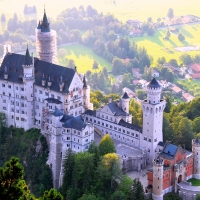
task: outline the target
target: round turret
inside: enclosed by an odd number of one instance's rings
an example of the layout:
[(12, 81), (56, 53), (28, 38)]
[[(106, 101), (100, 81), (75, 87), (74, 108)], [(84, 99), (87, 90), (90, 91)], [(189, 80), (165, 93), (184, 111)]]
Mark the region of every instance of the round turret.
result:
[(121, 100), (121, 107), (124, 112), (129, 113), (129, 106), (130, 98), (126, 92), (125, 92), (122, 97)]
[(163, 188), (163, 167), (164, 163), (163, 159), (159, 158), (161, 157), (159, 155), (157, 158), (153, 160), (153, 191), (152, 196), (154, 200), (163, 200), (163, 192), (162, 194)]
[(200, 140), (199, 138), (195, 138), (197, 139), (192, 140), (192, 150), (194, 157), (193, 173), (194, 178), (199, 179), (200, 179)]
[(151, 104), (158, 104), (160, 101), (161, 94), (162, 88), (160, 84), (158, 82), (155, 77), (154, 77), (147, 86), (147, 102)]

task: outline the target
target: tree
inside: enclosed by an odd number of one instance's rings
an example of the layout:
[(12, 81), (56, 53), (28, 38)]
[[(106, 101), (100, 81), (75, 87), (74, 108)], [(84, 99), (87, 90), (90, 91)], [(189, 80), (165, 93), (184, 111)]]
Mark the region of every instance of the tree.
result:
[(118, 75), (123, 74), (123, 73), (125, 69), (124, 65), (122, 60), (118, 58), (114, 58), (112, 62), (112, 72), (114, 75)]
[(157, 63), (162, 65), (166, 63), (166, 61), (165, 57), (160, 57), (162, 58), (158, 58)]
[(62, 189), (62, 193), (65, 197), (67, 195), (66, 193), (69, 188), (70, 188), (72, 184), (72, 180), (75, 164), (75, 159), (76, 155), (74, 154), (70, 148), (69, 148), (66, 153), (66, 154), (63, 164), (63, 181), (61, 191)]
[(52, 188), (52, 189), (49, 190), (51, 191), (45, 191), (43, 196), (44, 197), (39, 199), (43, 200), (63, 200), (63, 196), (56, 190)]
[(176, 59), (170, 59), (169, 62), (169, 64), (173, 66), (174, 67), (179, 67), (179, 66)]
[(141, 100), (144, 100), (146, 97), (146, 92), (143, 90), (140, 89), (136, 91), (136, 93), (137, 97)]
[(194, 132), (199, 133), (200, 133), (200, 117), (196, 117), (193, 122), (193, 128)]
[(185, 53), (180, 56), (180, 60), (183, 64), (187, 66), (188, 65), (192, 63), (192, 59), (190, 55)]
[(72, 70), (75, 66), (75, 63), (73, 59), (69, 59), (67, 66), (68, 68), (72, 68)]
[(85, 195), (87, 194), (83, 194), (83, 196), (77, 200), (98, 200), (98, 199), (95, 195), (91, 194)]
[(128, 199), (128, 200), (132, 198), (132, 187), (134, 182), (133, 181), (129, 176), (126, 175), (122, 177), (121, 181), (118, 186), (118, 191), (120, 191), (124, 193), (126, 198)]
[(164, 113), (163, 118), (163, 140), (164, 142), (169, 141), (173, 142), (174, 138), (174, 131), (170, 122), (169, 115), (168, 113)]
[(145, 199), (143, 186), (142, 185), (140, 181), (138, 180), (140, 179), (134, 179), (134, 182), (132, 190), (133, 200), (144, 200)]
[(196, 54), (193, 59), (194, 62), (196, 63), (200, 63), (200, 54)]
[(2, 13), (1, 17), (1, 21), (4, 22), (6, 21), (6, 18), (4, 13)]
[(93, 63), (93, 67), (92, 68), (96, 71), (98, 68), (99, 70), (98, 64), (95, 60)]
[(110, 153), (115, 153), (116, 151), (113, 141), (110, 136), (111, 135), (107, 134), (101, 139), (99, 146), (99, 151), (101, 156), (105, 156), (103, 155)]
[(67, 53), (66, 49), (62, 48), (58, 50), (58, 58), (63, 59), (67, 54)]
[(185, 39), (185, 38), (182, 33), (180, 33), (178, 34), (178, 38), (180, 41), (184, 41)]
[(192, 124), (190, 120), (187, 118), (185, 117), (181, 119), (179, 124), (178, 127), (178, 131), (179, 129), (178, 134), (176, 140), (177, 144), (179, 144), (185, 147), (186, 149), (191, 150), (191, 142), (189, 142), (187, 141), (192, 141), (193, 138), (194, 140), (194, 136), (192, 128)]
[(7, 163), (6, 161), (4, 168), (0, 168), (0, 195), (2, 199), (7, 199), (11, 200), (20, 199), (28, 199), (33, 198), (32, 194), (31, 196), (29, 191), (25, 181), (23, 180), (24, 176), (24, 169), (22, 165), (20, 163), (18, 158), (14, 157), (12, 157)]
[(164, 111), (167, 113), (169, 113), (171, 109), (172, 105), (172, 101), (170, 97), (168, 96), (167, 95), (165, 99), (166, 101), (166, 106)]
[(115, 191), (112, 195), (110, 199), (113, 200), (127, 200), (126, 195), (121, 191)]
[(169, 8), (167, 15), (167, 17), (171, 20), (173, 17), (174, 19), (174, 10), (171, 8)]
[(106, 66), (103, 67), (103, 72), (106, 78), (108, 78), (108, 71)]
[[(100, 180), (104, 182), (106, 187), (106, 184), (109, 188), (113, 188), (113, 186), (114, 180), (115, 180), (120, 177), (121, 173), (119, 158), (117, 154), (115, 153), (108, 153), (104, 155), (101, 160), (97, 170), (99, 175)], [(104, 185), (103, 183), (102, 186)]]
[(165, 39), (169, 39), (171, 34), (170, 35), (170, 31), (169, 28), (166, 34)]
[(200, 194), (197, 194), (196, 199), (196, 200), (200, 200)]

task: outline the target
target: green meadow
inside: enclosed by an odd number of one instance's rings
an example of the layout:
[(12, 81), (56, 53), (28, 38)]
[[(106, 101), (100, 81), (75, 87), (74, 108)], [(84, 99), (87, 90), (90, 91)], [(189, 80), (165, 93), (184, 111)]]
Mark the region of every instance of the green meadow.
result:
[[(130, 38), (130, 41), (134, 41), (136, 42), (138, 46), (144, 46), (147, 50), (150, 55), (154, 58), (154, 64), (158, 57), (163, 57), (163, 56), (168, 60), (172, 58), (178, 59), (183, 52), (181, 52), (176, 49), (177, 47), (192, 46), (199, 46), (200, 44), (200, 36), (199, 38), (200, 32), (200, 24), (196, 25), (185, 25), (181, 27), (178, 27), (180, 31), (179, 32), (183, 34), (185, 37), (185, 41), (179, 41), (178, 38), (178, 33), (174, 34), (172, 32), (169, 40), (165, 40), (163, 39), (166, 35), (167, 29), (161, 30), (156, 31), (155, 35), (153, 36), (149, 36), (145, 34), (143, 37), (136, 37)], [(191, 55), (200, 54), (200, 50), (196, 51), (184, 52)]]
[[(167, 14), (168, 8), (173, 8), (175, 16), (180, 16), (190, 14), (200, 16), (199, 7), (200, 9), (200, 0), (188, 0), (190, 1), (182, 0), (152, 0), (154, 1), (146, 0), (83, 0), (85, 1), (75, 0), (72, 1), (64, 0), (51, 1), (47, 0), (34, 0), (36, 1), (28, 0), (0, 0), (0, 13), (5, 13), (7, 20), (11, 17), (13, 17), (13, 13), (17, 13), (19, 19), (33, 18), (38, 20), (42, 18), (45, 6), (48, 17), (56, 19), (57, 15), (65, 9), (82, 5), (86, 8), (89, 4), (100, 12), (107, 13), (112, 13), (116, 17), (123, 22), (129, 19), (138, 19), (146, 22), (148, 17), (152, 17), (154, 23), (159, 18), (163, 19)], [(145, 35), (142, 37), (130, 38), (130, 41), (135, 41), (140, 46), (144, 46), (148, 52), (154, 59), (154, 65), (158, 57), (164, 56), (168, 60), (172, 58), (178, 59), (182, 52), (178, 51), (174, 48), (178, 47), (195, 45), (200, 45), (200, 25), (186, 25), (180, 28), (180, 32), (184, 35), (186, 39), (184, 42), (180, 42), (177, 37), (177, 34), (171, 34), (170, 40), (163, 40), (166, 34), (167, 29), (157, 31), (153, 37)], [(74, 59), (77, 66), (81, 72), (85, 72), (86, 69), (92, 69), (92, 64), (95, 59), (98, 62), (101, 69), (105, 64), (110, 71), (112, 65), (102, 58), (93, 53), (92, 50), (81, 45), (72, 45), (64, 47), (67, 49), (69, 58)], [(37, 15), (24, 15), (23, 11), (25, 4), (31, 6), (35, 5), (38, 11)], [(192, 51), (188, 54), (194, 55), (200, 52), (198, 51)], [(2, 25), (0, 31), (2, 33)]]
[[(84, 73), (88, 70), (94, 71), (92, 68), (94, 60), (99, 64), (99, 68), (98, 72), (100, 70), (106, 65), (109, 72), (111, 69), (111, 63), (110, 63), (103, 58), (94, 53), (91, 49), (83, 45), (79, 44), (74, 44), (72, 45), (68, 45), (60, 47), (66, 49), (67, 53), (67, 58), (69, 59), (73, 59), (75, 62), (75, 64), (79, 73)], [(60, 63), (62, 64), (66, 67), (66, 63)]]

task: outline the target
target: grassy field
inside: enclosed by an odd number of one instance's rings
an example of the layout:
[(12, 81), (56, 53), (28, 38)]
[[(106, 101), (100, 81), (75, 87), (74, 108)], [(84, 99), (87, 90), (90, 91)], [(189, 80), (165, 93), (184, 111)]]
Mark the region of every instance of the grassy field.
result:
[(177, 80), (178, 83), (182, 85), (183, 85), (184, 88), (188, 90), (189, 93), (194, 94), (194, 96), (199, 96), (200, 90), (200, 81), (198, 80), (193, 80), (187, 79), (189, 80)]
[[(84, 73), (88, 70), (94, 71), (93, 70), (92, 68), (94, 60), (99, 64), (99, 70), (101, 70), (104, 65), (106, 65), (109, 72), (111, 69), (111, 63), (110, 63), (103, 58), (97, 55), (89, 48), (85, 46), (78, 44), (73, 45), (69, 45), (61, 47), (59, 48), (63, 48), (67, 50), (67, 57), (68, 59), (72, 59), (74, 60), (77, 67), (78, 72), (83, 73)], [(63, 63), (62, 63), (65, 67), (67, 65)]]
[(198, 179), (193, 178), (191, 179), (190, 179), (187, 181), (192, 183), (192, 186), (200, 186), (200, 180)]
[(81, 5), (85, 6), (91, 5), (99, 11), (105, 13), (109, 12), (114, 14), (118, 18), (122, 21), (125, 21), (130, 18), (136, 19), (135, 18), (146, 21), (148, 17), (152, 17), (155, 22), (158, 17), (165, 17), (169, 8), (173, 8), (176, 15), (183, 15), (190, 14), (199, 15), (200, 0), (192, 0), (188, 1), (184, 0), (167, 0), (169, 1), (161, 0), (111, 0), (83, 0), (85, 1), (75, 0), (72, 1), (64, 0), (51, 1), (47, 0), (34, 0), (36, 1), (28, 0), (0, 0), (0, 13), (4, 13), (8, 16), (13, 16), (13, 13), (16, 12), (20, 18), (23, 18), (23, 10), (25, 4), (29, 5), (35, 5), (37, 9), (38, 13), (38, 19), (42, 18), (44, 3), (48, 14), (48, 15), (54, 18), (62, 11), (65, 9), (73, 7), (73, 6), (78, 7)]
[[(168, 60), (172, 58), (178, 59), (182, 53), (177, 50), (176, 51), (176, 47), (191, 46), (196, 46), (200, 45), (200, 36), (199, 38), (200, 30), (200, 26), (199, 24), (197, 25), (187, 25), (180, 27), (179, 28), (180, 32), (185, 36), (185, 41), (182, 42), (178, 40), (178, 34), (173, 34), (172, 32), (169, 40), (165, 40), (163, 39), (166, 35), (167, 29), (162, 30), (158, 30), (154, 36), (151, 36), (145, 35), (142, 37), (136, 37), (130, 38), (130, 41), (135, 41), (138, 45), (139, 46), (144, 46), (147, 50), (150, 55), (154, 57), (154, 62), (156, 61), (158, 57), (162, 57), (163, 56)], [(189, 52), (185, 52), (191, 55), (199, 54), (200, 52), (200, 51), (193, 51)]]

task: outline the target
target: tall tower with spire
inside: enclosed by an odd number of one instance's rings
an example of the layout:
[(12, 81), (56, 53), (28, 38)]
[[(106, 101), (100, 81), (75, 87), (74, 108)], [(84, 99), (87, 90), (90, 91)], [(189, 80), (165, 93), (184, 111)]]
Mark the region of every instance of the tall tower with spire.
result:
[(34, 59), (33, 57), (31, 58), (29, 53), (28, 46), (27, 47), (26, 53), (25, 57), (23, 65), (22, 64), (23, 70), (23, 74), (24, 92), (25, 99), (26, 109), (27, 107), (25, 114), (26, 112), (26, 122), (24, 125), (24, 129), (26, 130), (32, 128), (34, 124), (34, 118), (32, 113), (33, 111), (34, 102), (33, 93), (35, 91), (33, 91), (35, 79), (34, 70)]
[(161, 99), (161, 95), (162, 89), (161, 85), (158, 82), (155, 77), (151, 80), (151, 81), (147, 86), (147, 99), (143, 101), (142, 107), (143, 111), (143, 133), (141, 139), (140, 137), (140, 142), (142, 147), (147, 150), (147, 162), (152, 164), (152, 160), (156, 157), (156, 149), (158, 142), (163, 141), (163, 134), (162, 130), (163, 122), (163, 113), (166, 103), (166, 101)]
[(56, 63), (57, 61), (57, 45), (56, 36), (56, 32), (55, 30), (51, 30), (49, 24), (46, 13), (45, 8), (44, 11), (43, 20), (39, 21), (38, 25), (36, 29), (36, 45), (37, 57), (41, 60), (51, 63)]

